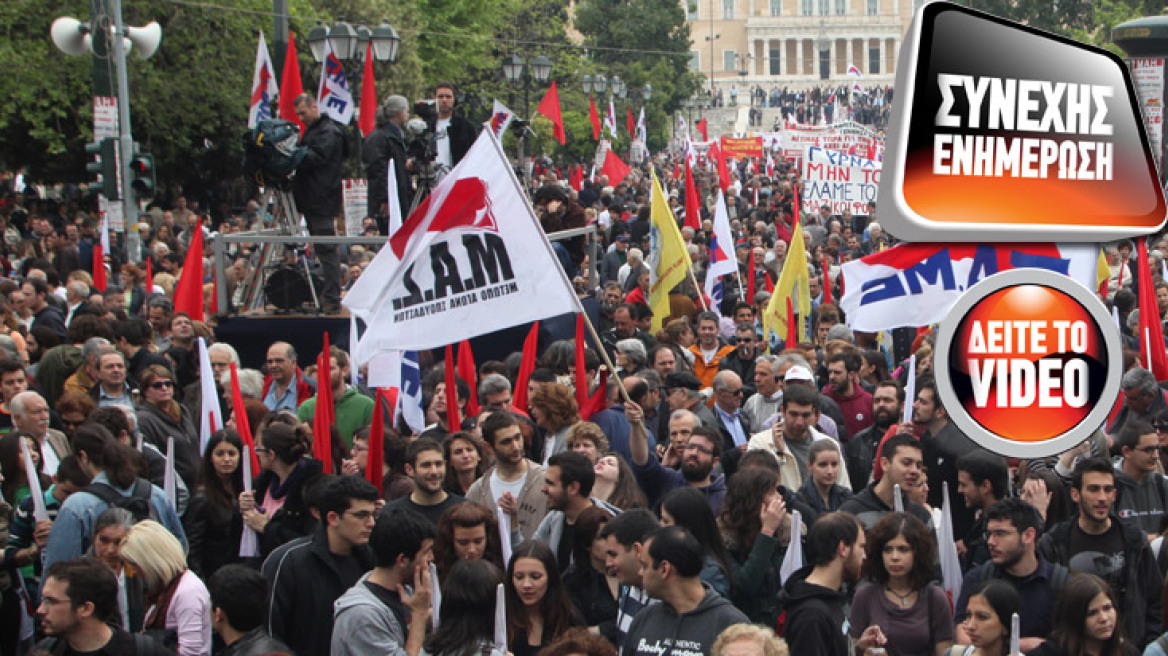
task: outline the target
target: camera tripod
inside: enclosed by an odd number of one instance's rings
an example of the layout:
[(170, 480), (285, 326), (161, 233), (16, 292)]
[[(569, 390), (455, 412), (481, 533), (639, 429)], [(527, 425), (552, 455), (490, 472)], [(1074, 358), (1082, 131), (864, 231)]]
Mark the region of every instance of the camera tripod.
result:
[[(262, 310), (268, 305), (274, 305), (279, 312), (294, 311), (309, 303), (318, 312), (322, 309), (307, 258), (307, 244), (289, 244), (260, 241), (259, 246), (260, 257), (258, 263), (236, 289), (232, 304), (242, 310)], [(260, 230), (257, 235), (271, 235), (308, 237), (307, 231), (300, 227), (300, 217), (291, 191), (269, 186), (263, 194), (263, 207), (270, 207), (274, 224), (272, 228)]]

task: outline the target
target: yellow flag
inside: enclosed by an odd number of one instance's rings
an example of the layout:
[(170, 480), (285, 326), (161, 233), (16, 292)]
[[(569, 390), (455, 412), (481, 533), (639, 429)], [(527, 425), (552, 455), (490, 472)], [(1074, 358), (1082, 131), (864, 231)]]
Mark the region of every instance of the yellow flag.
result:
[(670, 314), (669, 293), (674, 287), (685, 279), (690, 259), (675, 219), (659, 181), (654, 173), (651, 200), (651, 250), (646, 263), (650, 271), (651, 284), (649, 295), (649, 306), (653, 313), (652, 330), (654, 334), (661, 329)]
[(806, 341), (806, 320), (811, 312), (811, 302), (809, 288), (809, 275), (801, 221), (796, 220), (792, 232), (792, 237), (784, 264), (773, 293), (764, 313), (764, 332), (768, 337), (771, 331), (784, 337), (788, 345), (792, 345), (787, 324), (786, 307), (786, 299), (790, 296), (798, 324), (798, 342)]
[(1100, 247), (1097, 262), (1096, 283), (1096, 290), (1102, 289), (1103, 283), (1109, 281), (1111, 274), (1107, 258), (1105, 247)]

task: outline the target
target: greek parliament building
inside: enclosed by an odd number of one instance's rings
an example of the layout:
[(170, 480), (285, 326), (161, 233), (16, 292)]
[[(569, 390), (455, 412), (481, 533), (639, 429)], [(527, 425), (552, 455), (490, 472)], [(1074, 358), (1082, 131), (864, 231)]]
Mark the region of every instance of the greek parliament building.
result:
[(902, 39), (915, 11), (926, 0), (681, 0), (691, 27), (691, 67), (727, 93), (732, 85), (738, 92), (740, 105), (748, 102), (747, 90), (758, 86), (768, 93), (775, 87), (801, 88), (846, 83), (849, 64), (854, 64), (863, 74), (862, 85), (892, 85)]

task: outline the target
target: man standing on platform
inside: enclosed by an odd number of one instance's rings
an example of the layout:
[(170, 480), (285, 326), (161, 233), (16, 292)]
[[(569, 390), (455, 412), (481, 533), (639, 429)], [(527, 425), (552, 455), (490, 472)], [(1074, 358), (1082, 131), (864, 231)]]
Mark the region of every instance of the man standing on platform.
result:
[[(312, 236), (335, 236), (335, 220), (341, 213), (342, 191), (341, 187), (342, 163), (347, 154), (346, 139), (339, 126), (329, 117), (322, 115), (314, 96), (302, 94), (295, 99), (296, 115), (305, 126), (300, 143), (307, 151), (294, 180), (294, 198), (298, 209), (304, 216)], [(329, 315), (340, 310), (340, 265), (337, 244), (314, 244), (313, 250), (322, 265), (323, 283), (320, 293), (323, 311)]]

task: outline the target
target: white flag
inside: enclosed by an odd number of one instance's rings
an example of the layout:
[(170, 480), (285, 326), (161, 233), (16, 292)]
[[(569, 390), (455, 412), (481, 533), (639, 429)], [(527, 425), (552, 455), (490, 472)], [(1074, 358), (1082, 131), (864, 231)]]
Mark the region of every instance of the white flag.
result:
[(206, 344), (203, 338), (198, 338), (200, 374), (199, 374), (201, 397), (200, 424), (200, 453), (204, 453), (212, 434), (225, 426), (218, 400), (219, 396), (213, 370), (211, 366)]
[(262, 120), (271, 119), (274, 113), (273, 109), (278, 93), (278, 85), (263, 32), (261, 30), (257, 51), (253, 80), (250, 97), (248, 127), (253, 128)]
[(172, 436), (167, 438), (167, 446), (164, 473), (164, 479), (163, 488), (171, 508), (177, 513), (178, 512), (177, 499), (177, 476), (175, 468), (175, 438)]
[(423, 401), (417, 351), (410, 351), (403, 353), (399, 351), (390, 351), (377, 355), (368, 362), (368, 385), (372, 388), (395, 388), (399, 390), (397, 405), (394, 409), (395, 418), (400, 415), (411, 429), (418, 433), (425, 429), (425, 410)]
[(733, 241), (733, 235), (726, 205), (722, 191), (718, 190), (712, 235), (708, 247), (707, 271), (704, 286), (704, 291), (708, 297), (713, 298), (714, 294), (713, 288), (722, 276), (737, 273), (737, 261), (734, 256)]
[(644, 109), (643, 106), (640, 110), (638, 121), (636, 127), (636, 138), (642, 141), (642, 142), (647, 141), (647, 129)]
[(321, 113), (330, 117), (342, 125), (349, 124), (354, 114), (354, 105), (353, 96), (344, 71), (343, 65), (333, 52), (329, 43), (326, 38), (325, 58), (322, 64), (321, 76), (318, 88), (317, 102)]
[(381, 352), (430, 349), (540, 319), (582, 311), (577, 295), (558, 261), (495, 135), (485, 129), (467, 154), (407, 220), (374, 259), (343, 301), (347, 308), (366, 322), (367, 331), (352, 353), (357, 364), (367, 363)]
[(794, 510), (790, 513), (791, 529), (791, 536), (786, 553), (780, 567), (780, 582), (785, 583), (790, 576), (804, 566), (804, 560), (802, 550), (802, 519), (800, 511)]
[(942, 575), (942, 585), (951, 600), (957, 600), (960, 595), (963, 576), (956, 548), (956, 539), (952, 519), (948, 485), (942, 484), (943, 500), (941, 524), (936, 529), (939, 552), (938, 556)]
[(679, 114), (678, 118), (677, 135), (688, 135), (688, 126), (685, 117)]
[(501, 103), (498, 99), (494, 99), (492, 113), (489, 125), (497, 137), (501, 140), (508, 127), (514, 118), (514, 112)]
[(392, 236), (402, 225), (403, 219), (396, 175), (396, 165), (394, 160), (390, 159), (388, 163), (387, 199), (388, 201), (388, 226), (389, 236)]
[(608, 111), (605, 117), (605, 125), (613, 139), (618, 139), (617, 125), (615, 115), (615, 110), (612, 98), (610, 98)]

